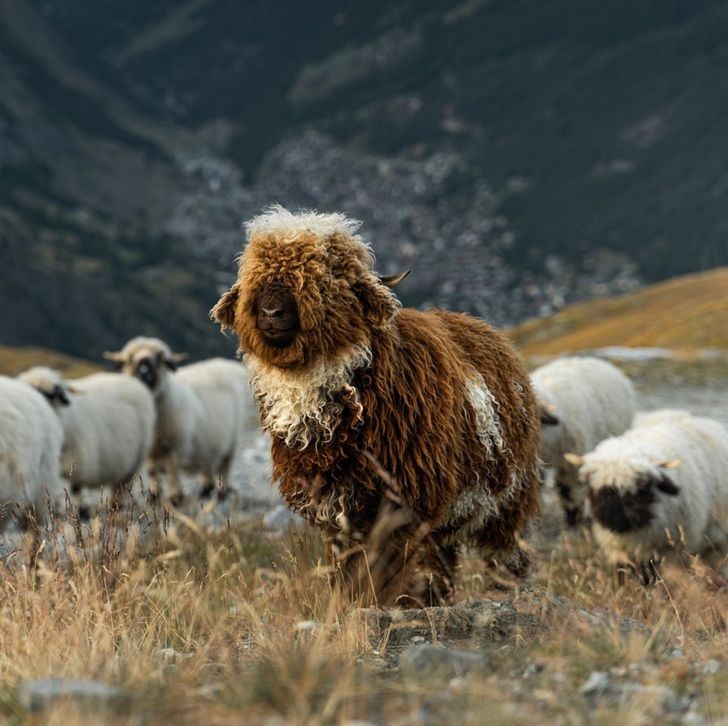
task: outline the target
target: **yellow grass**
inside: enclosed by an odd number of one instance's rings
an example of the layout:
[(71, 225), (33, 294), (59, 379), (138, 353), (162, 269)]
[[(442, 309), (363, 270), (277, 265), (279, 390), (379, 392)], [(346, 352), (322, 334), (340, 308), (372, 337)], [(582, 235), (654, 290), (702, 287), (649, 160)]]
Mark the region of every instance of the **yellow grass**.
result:
[(85, 376), (97, 371), (102, 370), (102, 366), (49, 349), (38, 347), (14, 347), (0, 346), (0, 375), (15, 376), (32, 366), (43, 365), (58, 369), (65, 377), (74, 378)]
[(608, 346), (663, 347), (675, 350), (690, 351), (710, 347), (728, 350), (728, 268), (719, 268), (704, 273), (679, 277), (624, 296), (602, 300), (595, 300), (568, 306), (553, 316), (528, 321), (512, 329), (510, 333), (512, 339), (525, 355), (552, 355), (567, 352)]
[[(397, 623), (377, 628), (366, 613), (341, 606), (329, 587), (319, 536), (307, 529), (291, 532), (281, 540), (263, 533), (257, 523), (236, 525), (221, 532), (206, 531), (201, 518), (166, 522), (160, 512), (107, 513), (89, 527), (58, 518), (35, 567), (30, 564), (37, 546), (29, 536), (18, 552), (2, 561), (0, 583), (0, 715), (19, 722), (24, 717), (14, 689), (25, 679), (52, 676), (98, 680), (127, 690), (129, 702), (108, 709), (61, 702), (44, 714), (44, 722), (64, 724), (126, 722), (165, 723), (256, 723), (274, 715), (286, 723), (341, 723), (350, 718), (390, 722), (413, 718), (424, 709), (457, 723), (587, 722), (592, 714), (579, 688), (592, 670), (637, 668), (630, 681), (700, 692), (702, 712), (717, 718), (728, 716), (727, 674), (698, 675), (694, 663), (725, 656), (728, 646), (726, 631), (727, 597), (701, 569), (666, 572), (665, 580), (648, 591), (631, 579), (620, 588), (589, 538), (583, 534), (545, 539), (539, 544), (531, 581), (514, 591), (490, 590), (479, 559), (470, 556), (458, 578), (456, 602), (485, 597), (514, 604), (515, 622), (474, 635), (453, 634), (437, 626), (437, 611), (423, 611), (418, 635), (491, 654), (494, 673), (458, 679), (413, 676), (396, 670), (397, 652), (410, 641), (398, 639)], [(607, 723), (659, 717), (656, 704), (645, 698), (628, 704), (604, 704), (596, 714)], [(51, 545), (66, 537), (71, 558)], [(525, 682), (522, 675), (528, 664), (538, 664), (537, 672)], [(685, 656), (668, 658), (668, 653), (678, 646)], [(632, 627), (622, 628), (619, 619), (631, 619)]]

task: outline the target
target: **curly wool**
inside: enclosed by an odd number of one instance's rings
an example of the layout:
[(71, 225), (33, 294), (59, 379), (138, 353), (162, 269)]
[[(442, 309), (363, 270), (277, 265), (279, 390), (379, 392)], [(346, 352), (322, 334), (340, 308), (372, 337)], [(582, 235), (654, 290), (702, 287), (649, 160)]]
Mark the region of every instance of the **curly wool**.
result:
[[(272, 432), (273, 476), (289, 506), (323, 529), (331, 553), (349, 552), (374, 534), (393, 482), (409, 523), (389, 539), (389, 555), (410, 573), (418, 568), (427, 573), (432, 591), (442, 595), (462, 544), (469, 544), (522, 574), (526, 560), (516, 543), (538, 508), (538, 419), (535, 399), (522, 363), (504, 336), (482, 321), (457, 313), (402, 309), (395, 295), (374, 275), (372, 252), (356, 233), (359, 224), (339, 215), (291, 214), (277, 207), (246, 225), (249, 241), (240, 259), (237, 281), (211, 311), (222, 327), (234, 329), (256, 389), (262, 423)], [(268, 344), (256, 324), (256, 300), (260, 292), (273, 285), (285, 287), (295, 299), (300, 327), (292, 343), (282, 348)], [(402, 593), (423, 594), (404, 573), (393, 592), (373, 585), (380, 604)], [(421, 526), (428, 532), (428, 542), (420, 544)], [(369, 570), (364, 586), (375, 580)]]
[(355, 346), (330, 362), (319, 360), (304, 371), (284, 372), (277, 368), (269, 366), (253, 355), (245, 356), (245, 362), (250, 374), (251, 383), (260, 407), (263, 427), (284, 440), (287, 446), (303, 450), (313, 441), (330, 442), (339, 419), (339, 405), (334, 402), (338, 394), (344, 393), (348, 403), (358, 409), (358, 418), (363, 414), (358, 392), (351, 384), (353, 371), (371, 365), (371, 351), (365, 346)]

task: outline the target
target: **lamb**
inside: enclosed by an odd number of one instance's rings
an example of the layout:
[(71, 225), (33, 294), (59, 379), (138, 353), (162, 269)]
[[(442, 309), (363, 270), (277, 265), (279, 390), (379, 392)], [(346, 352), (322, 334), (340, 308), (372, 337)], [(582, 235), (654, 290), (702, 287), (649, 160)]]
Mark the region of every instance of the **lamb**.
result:
[(112, 373), (97, 373), (70, 381), (65, 380), (57, 370), (38, 366), (30, 369), (19, 376), (20, 380), (32, 386), (44, 396), (61, 421), (64, 434), (61, 467), (63, 475), (68, 478), (76, 494), (80, 489), (106, 485), (117, 486), (127, 482), (139, 471), (149, 455), (153, 441), (156, 417), (152, 396), (142, 384), (125, 376)]
[(583, 520), (585, 491), (579, 484), (576, 468), (563, 458), (565, 453), (585, 454), (607, 437), (621, 434), (630, 427), (636, 408), (636, 395), (630, 380), (615, 366), (601, 359), (590, 357), (565, 357), (552, 361), (532, 372), (531, 380), (541, 407), (542, 435), (541, 456), (546, 466), (554, 469), (556, 486), (567, 526), (575, 526)]
[(594, 537), (612, 563), (619, 565), (627, 563), (639, 571), (646, 582), (655, 577), (656, 565), (664, 554), (671, 551), (700, 555), (711, 565), (728, 553), (728, 430), (716, 421), (679, 412), (671, 411), (662, 417), (660, 412), (620, 436), (607, 439), (584, 457), (569, 455), (573, 464), (579, 466), (579, 479), (588, 489), (588, 500), (593, 520)]
[(177, 365), (186, 355), (173, 353), (167, 344), (158, 338), (135, 337), (118, 352), (108, 352), (103, 355), (118, 364), (123, 372), (142, 381), (152, 393), (156, 405), (157, 421), (151, 456), (155, 475), (164, 470), (169, 475), (172, 504), (179, 504), (183, 499), (179, 478), (180, 471), (202, 473), (205, 483), (199, 495), (207, 498), (213, 493), (219, 480), (221, 484), (218, 496), (223, 498), (229, 479), (231, 464), (242, 440), (243, 433), (251, 430), (254, 407), (246, 374), (236, 362), (218, 358), (189, 365), (177, 370)]
[(0, 528), (6, 527), (10, 517), (10, 503), (16, 502), (34, 511), (36, 520), (42, 521), (48, 518), (48, 501), (52, 505), (61, 500), (63, 493), (63, 483), (59, 475), (59, 465), (63, 436), (60, 423), (39, 393), (22, 382), (0, 375)]
[(343, 593), (384, 604), (402, 596), (435, 601), (448, 599), (461, 544), (477, 546), (487, 560), (498, 562), (520, 577), (529, 563), (518, 542), (539, 505), (538, 419), (536, 401), (522, 363), (504, 336), (486, 323), (463, 314), (402, 309), (391, 288), (405, 276), (379, 277), (372, 271), (373, 254), (357, 233), (360, 223), (338, 214), (296, 213), (274, 206), (246, 224), (248, 243), (240, 259), (238, 279), (210, 312), (223, 328), (235, 330), (257, 398), (262, 425), (272, 436), (273, 475), (288, 505), (322, 530)]

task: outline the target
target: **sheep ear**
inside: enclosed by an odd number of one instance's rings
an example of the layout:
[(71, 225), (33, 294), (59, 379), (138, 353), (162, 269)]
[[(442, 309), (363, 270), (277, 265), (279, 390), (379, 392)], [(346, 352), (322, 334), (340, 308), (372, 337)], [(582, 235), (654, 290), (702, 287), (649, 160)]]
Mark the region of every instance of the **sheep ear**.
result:
[(239, 284), (236, 283), (224, 293), (210, 312), (210, 317), (218, 322), (223, 330), (232, 328), (235, 320), (235, 307), (239, 297)]
[(174, 353), (164, 359), (164, 363), (166, 367), (173, 371), (176, 371), (178, 367), (178, 363), (188, 358), (188, 353)]
[(559, 418), (552, 413), (552, 408), (554, 407), (543, 405), (545, 404), (539, 404), (539, 409), (540, 423), (543, 425), (557, 425), (560, 423)]
[(583, 459), (580, 455), (573, 453), (564, 453), (564, 459), (569, 463), (576, 467), (581, 467), (583, 463)]
[(668, 470), (673, 470), (677, 468), (682, 464), (682, 460), (678, 458), (668, 460), (657, 463), (656, 466), (661, 469)]
[(397, 299), (387, 286), (380, 284), (379, 279), (370, 275), (369, 279), (362, 280), (351, 287), (353, 291), (361, 303), (364, 315), (369, 323), (376, 327), (384, 327), (393, 317), (399, 305)]
[(379, 282), (386, 287), (390, 289), (394, 289), (397, 286), (410, 274), (411, 270), (408, 270), (401, 273), (396, 274), (388, 276), (378, 276)]

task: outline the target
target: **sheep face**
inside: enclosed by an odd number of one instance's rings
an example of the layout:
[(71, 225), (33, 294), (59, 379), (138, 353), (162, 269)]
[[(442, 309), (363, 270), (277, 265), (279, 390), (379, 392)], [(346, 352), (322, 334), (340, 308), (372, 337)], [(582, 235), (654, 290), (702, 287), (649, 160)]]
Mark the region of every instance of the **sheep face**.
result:
[(105, 358), (114, 362), (118, 371), (137, 378), (153, 392), (158, 392), (163, 385), (166, 374), (177, 369), (178, 362), (184, 359), (186, 355), (172, 353), (168, 345), (159, 339), (138, 337), (128, 342), (120, 352), (104, 352)]
[(248, 223), (248, 244), (241, 258), (237, 282), (223, 295), (211, 313), (224, 328), (232, 328), (238, 336), (241, 351), (268, 365), (283, 369), (292, 369), (323, 361), (330, 362), (354, 348), (368, 347), (373, 330), (387, 326), (398, 308), (398, 302), (385, 281), (377, 277), (372, 270), (373, 258), (369, 249), (355, 232), (359, 224), (340, 215), (321, 215), (313, 213), (292, 214), (280, 208), (274, 208)]
[(48, 402), (55, 408), (63, 406), (68, 406), (71, 402), (69, 394), (73, 391), (72, 387), (64, 380), (58, 371), (44, 367), (34, 367), (19, 375), (19, 379), (34, 388), (45, 397)]
[(592, 516), (597, 523), (609, 531), (620, 534), (636, 531), (649, 526), (655, 518), (655, 507), (661, 493), (668, 496), (678, 496), (679, 489), (670, 476), (665, 472), (658, 469), (640, 471), (631, 476), (628, 481), (611, 482), (599, 481), (598, 477), (586, 475), (583, 482), (588, 488), (588, 500)]

